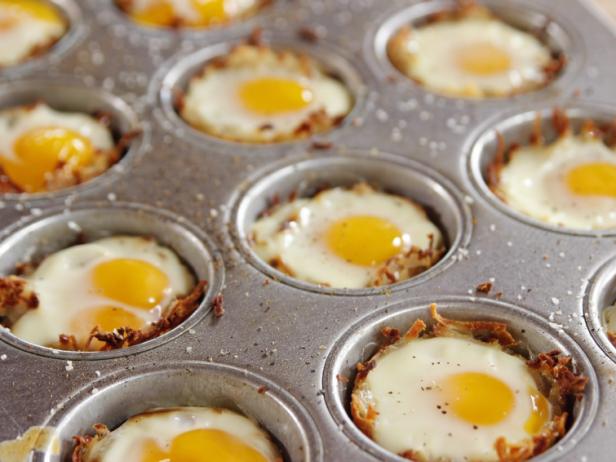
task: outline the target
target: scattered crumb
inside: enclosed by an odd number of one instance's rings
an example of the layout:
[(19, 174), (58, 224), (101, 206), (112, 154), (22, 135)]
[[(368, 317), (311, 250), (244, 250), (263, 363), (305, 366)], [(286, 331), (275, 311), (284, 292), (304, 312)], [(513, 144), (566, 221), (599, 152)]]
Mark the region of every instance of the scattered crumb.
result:
[(224, 307), (224, 298), (222, 294), (219, 294), (214, 297), (212, 304), (213, 311), (216, 318), (219, 318), (223, 316), (225, 312)]
[(311, 147), (316, 150), (325, 150), (330, 149), (333, 145), (333, 143), (328, 141), (320, 141), (316, 140), (312, 142)]
[(477, 285), (476, 290), (476, 292), (480, 293), (487, 294), (491, 291), (492, 287), (492, 283), (490, 282), (484, 282)]
[(313, 28), (307, 27), (303, 27), (299, 29), (297, 33), (299, 38), (304, 41), (311, 43), (316, 43), (319, 39), (319, 35)]

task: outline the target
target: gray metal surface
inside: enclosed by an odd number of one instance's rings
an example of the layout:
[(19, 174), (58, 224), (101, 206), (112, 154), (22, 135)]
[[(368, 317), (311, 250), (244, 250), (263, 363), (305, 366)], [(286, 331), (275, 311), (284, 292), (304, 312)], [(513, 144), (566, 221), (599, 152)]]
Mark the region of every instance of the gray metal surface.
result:
[[(4, 331), (0, 336), (0, 441), (14, 439), (33, 425), (56, 425), (64, 439), (98, 421), (116, 425), (131, 412), (157, 405), (228, 403), (261, 421), (283, 445), (292, 461), (372, 461), (389, 458), (353, 428), (343, 409), (346, 389), (332, 377), (374, 349), (374, 328), (384, 322), (403, 326), (433, 301), (443, 305), (443, 312), (465, 317), (488, 317), (509, 321), (533, 349), (558, 347), (569, 353), (592, 380), (573, 429), (563, 441), (535, 460), (610, 461), (616, 448), (614, 437), (616, 351), (596, 329), (602, 303), (614, 301), (616, 290), (616, 250), (614, 233), (579, 233), (547, 228), (505, 209), (483, 185), (482, 174), (491, 128), (498, 125), (512, 135), (526, 131), (529, 111), (548, 111), (557, 105), (573, 109), (572, 115), (616, 116), (614, 34), (581, 0), (489, 1), (513, 21), (528, 24), (551, 18), (550, 41), (571, 59), (563, 75), (545, 89), (517, 97), (482, 101), (460, 100), (431, 94), (400, 76), (383, 57), (383, 43), (397, 23), (396, 14), (409, 21), (428, 7), (409, 1), (347, 0), (277, 1), (269, 11), (243, 24), (200, 32), (155, 31), (133, 25), (106, 0), (56, 1), (68, 7), (79, 26), (52, 56), (0, 73), (0, 106), (43, 96), (58, 107), (88, 110), (95, 106), (111, 110), (119, 130), (139, 124), (145, 131), (122, 163), (98, 180), (59, 194), (1, 198), (0, 221), (4, 231), (0, 248), (0, 269), (5, 272), (39, 236), (47, 242), (38, 251), (61, 247), (60, 231), (67, 218), (86, 228), (107, 232), (143, 230), (158, 236), (178, 251), (196, 272), (213, 278), (212, 297), (224, 281), (225, 316), (215, 320), (205, 306), (185, 327), (167, 338), (110, 355), (48, 354), (13, 339)], [(266, 195), (315, 184), (320, 170), (327, 179), (342, 183), (358, 176), (414, 195), (433, 209), (454, 248), (443, 263), (416, 280), (382, 291), (323, 291), (279, 277), (259, 264), (241, 239)], [(182, 84), (199, 59), (218, 53), (259, 25), (273, 45), (300, 47), (319, 57), (347, 78), (359, 104), (343, 128), (317, 138), (334, 143), (330, 150), (312, 150), (310, 141), (256, 147), (220, 142), (186, 127), (170, 110), (170, 88)], [(476, 285), (491, 278), (501, 300), (474, 299)], [(314, 28), (322, 38), (312, 46), (297, 39), (296, 31), (303, 26)], [(145, 210), (148, 220), (134, 217), (135, 210)], [(106, 220), (101, 208), (117, 218)]]

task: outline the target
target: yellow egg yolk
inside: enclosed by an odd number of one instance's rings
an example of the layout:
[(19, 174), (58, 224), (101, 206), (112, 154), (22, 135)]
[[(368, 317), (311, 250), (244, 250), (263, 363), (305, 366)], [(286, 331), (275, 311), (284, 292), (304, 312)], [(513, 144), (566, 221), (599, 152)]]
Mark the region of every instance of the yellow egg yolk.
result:
[(130, 14), (133, 20), (141, 24), (149, 26), (172, 26), (176, 20), (174, 8), (171, 2), (167, 0), (156, 0), (149, 3), (145, 8), (134, 11)]
[(58, 127), (38, 127), (21, 134), (15, 141), (13, 145), (13, 156), (0, 156), (0, 165), (6, 174), (13, 183), (25, 192), (38, 192), (46, 190), (47, 179), (51, 173), (60, 168), (67, 168), (74, 170), (91, 162), (94, 155), (94, 148), (90, 140), (74, 130)]
[(169, 280), (166, 274), (158, 268), (147, 262), (135, 259), (120, 258), (106, 261), (95, 266), (92, 271), (92, 282), (95, 292), (99, 295), (133, 307), (145, 310), (149, 310), (161, 303), (169, 289)]
[(493, 425), (499, 423), (507, 417), (515, 405), (515, 395), (508, 385), (496, 378), (483, 373), (466, 372), (448, 376), (442, 385), (445, 399), (449, 404), (449, 409), (459, 418), (473, 425)]
[[(177, 14), (171, 0), (155, 0), (149, 3), (147, 7), (133, 12), (131, 15), (135, 21), (145, 25), (167, 27), (175, 25), (182, 17)], [(195, 18), (187, 18), (183, 19), (186, 25), (193, 27), (202, 27), (217, 23), (223, 22), (228, 19), (226, 0), (190, 0), (190, 4), (196, 14)]]
[(140, 462), (159, 462), (163, 461), (174, 462), (267, 462), (266, 458), (258, 451), (235, 436), (221, 430), (213, 429), (198, 429), (183, 433), (173, 438), (168, 451), (160, 448), (154, 440), (148, 440), (141, 452)]
[(35, 19), (48, 22), (63, 23), (64, 21), (58, 10), (47, 1), (37, 0), (0, 0), (0, 16), (4, 16), (3, 13), (8, 13), (7, 17), (0, 21), (0, 30), (8, 28), (15, 24), (9, 17), (28, 16)]
[(307, 107), (313, 99), (312, 91), (307, 87), (296, 80), (276, 77), (266, 77), (248, 81), (242, 84), (239, 88), (238, 92), (240, 100), (246, 109), (260, 115), (269, 116), (299, 111)]
[(586, 196), (600, 196), (616, 198), (616, 164), (604, 162), (597, 162), (580, 165), (569, 171), (566, 179), (568, 187), (574, 194)]
[(511, 66), (511, 59), (507, 52), (489, 43), (477, 43), (472, 45), (468, 45), (462, 48), (457, 50), (456, 57), (459, 67), (466, 73), (476, 76), (488, 76), (503, 73), (509, 70)]
[(526, 421), (524, 429), (529, 435), (534, 435), (540, 432), (550, 417), (550, 406), (548, 400), (537, 389), (529, 388), (529, 398), (531, 402), (531, 414)]
[(119, 328), (128, 327), (135, 330), (140, 330), (145, 324), (145, 320), (125, 309), (111, 306), (103, 306), (92, 309), (83, 310), (71, 319), (70, 324), (70, 333), (76, 337), (79, 342), (85, 343), (93, 329), (97, 327), (99, 332), (108, 333)]
[(205, 26), (217, 23), (223, 22), (228, 19), (227, 16), (227, 11), (226, 0), (192, 0), (193, 7), (199, 14), (199, 20), (195, 22), (194, 26)]
[(337, 221), (330, 226), (326, 232), (326, 239), (329, 249), (339, 257), (353, 264), (364, 266), (372, 266), (380, 264), (402, 251), (402, 233), (395, 225), (383, 219), (373, 216), (352, 216)]
[[(466, 372), (448, 376), (442, 385), (445, 401), (450, 405), (446, 408), (451, 410), (455, 416), (473, 425), (479, 425), (486, 426), (498, 424), (507, 418), (515, 406), (516, 396), (509, 386), (499, 379), (483, 373), (471, 372)], [(537, 434), (541, 431), (550, 416), (550, 407), (546, 398), (535, 388), (529, 388), (527, 396), (530, 402), (531, 412), (524, 425), (524, 430), (531, 435)]]

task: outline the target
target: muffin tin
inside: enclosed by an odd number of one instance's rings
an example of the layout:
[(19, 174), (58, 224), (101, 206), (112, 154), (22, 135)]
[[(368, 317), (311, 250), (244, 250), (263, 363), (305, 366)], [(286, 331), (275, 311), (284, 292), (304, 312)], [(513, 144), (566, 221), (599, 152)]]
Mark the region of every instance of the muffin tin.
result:
[[(556, 9), (551, 1), (484, 2), (516, 24), (534, 26), (549, 19), (548, 40), (567, 55), (569, 63), (560, 77), (543, 90), (514, 97), (480, 101), (449, 98), (430, 93), (399, 75), (382, 54), (384, 41), (402, 21), (409, 21), (452, 3), (442, 0), (381, 2), (376, 0), (275, 1), (266, 11), (249, 21), (205, 31), (174, 31), (149, 29), (132, 24), (107, 0), (57, 1), (71, 19), (72, 31), (45, 57), (0, 73), (0, 106), (42, 96), (58, 107), (87, 110), (108, 108), (119, 131), (143, 129), (120, 164), (94, 181), (60, 193), (34, 196), (10, 195), (0, 198), (0, 271), (7, 273), (17, 261), (69, 245), (77, 228), (93, 238), (113, 231), (153, 234), (175, 250), (197, 274), (211, 281), (206, 299), (197, 312), (180, 327), (158, 339), (124, 350), (101, 354), (56, 352), (21, 342), (5, 331), (0, 333), (0, 441), (13, 440), (33, 426), (52, 426), (62, 444), (33, 455), (33, 460), (67, 460), (71, 436), (100, 421), (112, 426), (149, 407), (198, 404), (231, 406), (260, 421), (282, 445), (290, 462), (402, 460), (384, 452), (358, 432), (347, 415), (348, 386), (335, 376), (352, 374), (352, 364), (374, 352), (375, 330), (383, 324), (403, 326), (418, 316), (426, 317), (428, 304), (436, 301), (444, 315), (505, 320), (529, 347), (538, 351), (556, 347), (568, 353), (591, 380), (572, 429), (562, 441), (535, 460), (608, 461), (616, 447), (613, 437), (616, 352), (599, 329), (601, 306), (616, 301), (616, 248), (613, 232), (569, 232), (540, 225), (509, 211), (485, 186), (482, 173), (490, 154), (494, 127), (504, 128), (509, 137), (527, 132), (530, 115), (536, 111), (547, 116), (554, 106), (563, 106), (574, 119), (581, 117), (609, 118), (616, 115), (612, 31), (585, 2), (562, 0)], [(307, 192), (322, 180), (343, 185), (359, 177), (412, 196), (427, 206), (447, 236), (450, 251), (440, 264), (418, 277), (386, 289), (351, 291), (328, 290), (293, 281), (259, 262), (246, 244), (246, 228), (271, 197), (297, 189)], [(321, 59), (349, 85), (357, 104), (341, 128), (313, 139), (257, 147), (212, 139), (189, 128), (175, 115), (171, 98), (174, 85), (183, 85), (194, 66), (223, 51), (258, 25), (271, 45), (302, 49)], [(223, 294), (225, 314), (218, 319), (209, 312), (214, 296)], [(300, 39), (297, 32), (308, 27), (320, 38), (313, 44)], [(492, 280), (490, 294), (476, 294), (476, 285)]]

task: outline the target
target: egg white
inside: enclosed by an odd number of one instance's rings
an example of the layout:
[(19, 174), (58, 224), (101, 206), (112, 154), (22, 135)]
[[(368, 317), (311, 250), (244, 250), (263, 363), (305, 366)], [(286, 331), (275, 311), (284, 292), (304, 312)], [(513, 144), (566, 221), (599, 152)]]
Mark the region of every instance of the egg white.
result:
[[(504, 96), (541, 86), (546, 80), (544, 69), (550, 62), (551, 58), (550, 50), (536, 38), (495, 18), (468, 17), (459, 20), (438, 22), (414, 29), (408, 35), (405, 41), (391, 44), (402, 49), (392, 51), (393, 56), (407, 56), (403, 63), (396, 62), (402, 72), (418, 81), (431, 90), (448, 95), (469, 97)], [(511, 60), (510, 68), (505, 72), (488, 75), (475, 75), (467, 72), (455, 63), (460, 49), (470, 48), (479, 43), (487, 43), (505, 52)]]
[(14, 10), (9, 9), (0, 2), (0, 22), (10, 21), (15, 23), (10, 28), (0, 28), (0, 43), (5, 44), (5, 46), (0, 47), (0, 67), (16, 65), (29, 58), (36, 49), (51, 44), (62, 37), (65, 33), (67, 29), (67, 25), (60, 14), (58, 16), (58, 21), (48, 21), (39, 19), (25, 13), (14, 14)]
[(91, 141), (94, 148), (99, 151), (107, 151), (113, 149), (115, 144), (113, 136), (109, 128), (91, 116), (80, 113), (72, 113), (56, 111), (44, 103), (38, 103), (34, 107), (22, 106), (11, 108), (0, 111), (0, 156), (7, 158), (16, 158), (13, 147), (17, 139), (29, 130), (48, 127), (58, 127), (73, 130)]
[[(243, 47), (234, 53), (245, 55), (245, 61), (237, 65), (232, 64), (225, 67), (213, 68), (191, 80), (181, 112), (182, 117), (192, 125), (215, 136), (240, 141), (255, 142), (268, 142), (281, 138), (293, 138), (295, 130), (310, 119), (311, 114), (324, 110), (327, 117), (334, 120), (347, 115), (351, 110), (353, 102), (350, 92), (342, 82), (326, 75), (313, 62), (311, 73), (303, 72), (302, 62), (299, 57), (289, 55), (279, 59), (271, 50)], [(307, 106), (297, 111), (271, 115), (258, 114), (246, 108), (238, 95), (238, 89), (247, 81), (268, 77), (296, 80), (312, 91), (312, 100)]]
[[(13, 334), (22, 339), (43, 346), (56, 344), (60, 334), (70, 334), (70, 319), (81, 311), (102, 306), (114, 306), (123, 308), (145, 319), (146, 322), (155, 322), (160, 316), (162, 311), (174, 299), (189, 292), (195, 284), (193, 277), (174, 252), (150, 239), (128, 236), (116, 236), (98, 240), (88, 244), (78, 245), (59, 251), (45, 258), (32, 274), (25, 277), (28, 288), (36, 293), (39, 299), (39, 307), (26, 312), (11, 328)], [(119, 258), (124, 258), (141, 260), (151, 264), (165, 273), (169, 279), (169, 290), (160, 304), (148, 312), (93, 293), (90, 280), (93, 267), (105, 261)]]
[(268, 462), (280, 462), (282, 459), (278, 450), (272, 442), (267, 433), (251, 420), (246, 417), (226, 409), (198, 407), (182, 407), (180, 408), (158, 409), (132, 417), (96, 444), (89, 452), (85, 462), (91, 461), (102, 462), (110, 462), (139, 460), (140, 441), (154, 439), (161, 448), (165, 448), (173, 438), (182, 433), (198, 429), (215, 429), (223, 431), (236, 437), (262, 454)]
[[(369, 372), (365, 380), (353, 392), (354, 397), (366, 408), (371, 404), (378, 414), (374, 423), (372, 438), (377, 444), (396, 454), (411, 450), (419, 452), (428, 460), (446, 460), (452, 462), (462, 462), (471, 460), (498, 461), (494, 447), (495, 441), (500, 437), (505, 437), (509, 443), (521, 442), (531, 437), (524, 430), (525, 423), (532, 410), (527, 391), (529, 387), (536, 389), (536, 384), (523, 358), (504, 353), (499, 347), (486, 344), (469, 338), (436, 337), (427, 339), (416, 339), (400, 346), (393, 345), (375, 359), (375, 366)], [(444, 415), (437, 406), (443, 403), (438, 391), (447, 376), (464, 372), (475, 372), (487, 374), (502, 381), (515, 393), (516, 401), (513, 409), (503, 422), (474, 429), (473, 425), (448, 413)]]
[(616, 303), (608, 307), (603, 310), (603, 325), (606, 332), (612, 333), (616, 335)]
[(525, 146), (517, 149), (508, 163), (504, 165), (500, 173), (500, 180), (496, 188), (497, 193), (512, 208), (524, 214), (543, 222), (568, 228), (588, 230), (616, 228), (616, 198), (577, 195), (570, 191), (566, 182), (566, 176), (569, 171), (579, 165), (594, 162), (603, 162), (616, 165), (616, 152), (605, 145), (599, 138), (568, 135), (547, 146)]
[[(378, 267), (367, 267), (349, 263), (331, 252), (322, 236), (333, 223), (346, 217), (361, 216), (368, 215), (378, 217), (396, 226), (403, 234), (403, 247), (400, 252), (408, 251), (413, 246), (423, 249), (430, 249), (430, 235), (433, 236), (435, 247), (439, 247), (444, 239), (438, 227), (429, 220), (424, 210), (409, 200), (401, 197), (375, 191), (361, 192), (339, 188), (334, 188), (325, 191), (310, 199), (297, 199), (281, 206), (269, 215), (256, 221), (251, 228), (253, 248), (259, 257), (268, 263), (277, 258), (292, 271), (295, 278), (309, 282), (341, 288), (360, 288), (368, 286), (375, 277)], [(291, 217), (291, 223), (286, 225)]]

